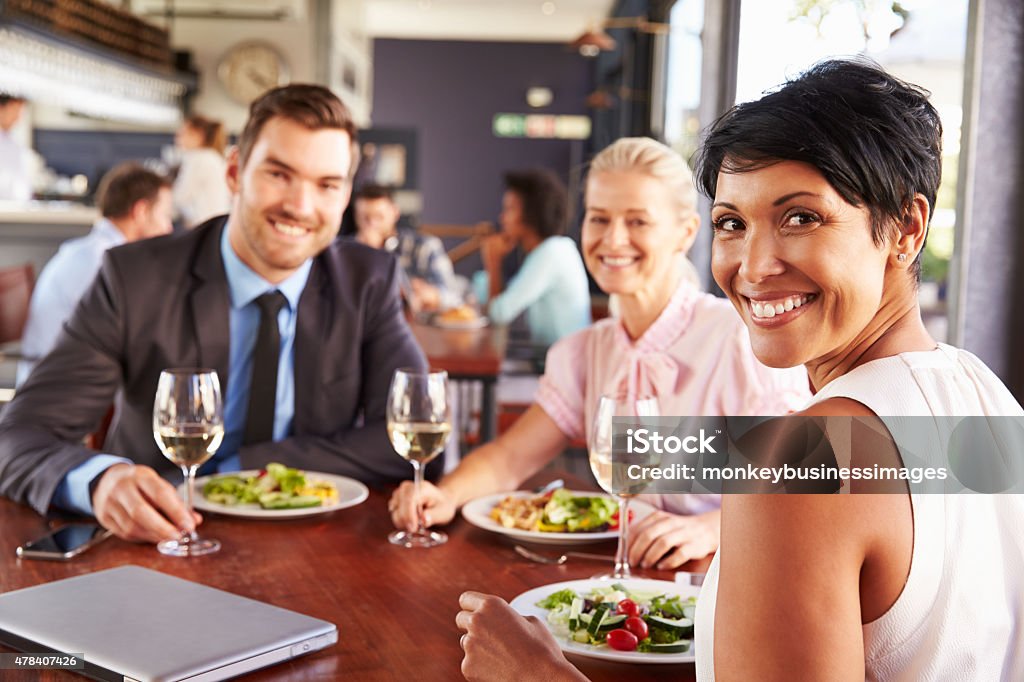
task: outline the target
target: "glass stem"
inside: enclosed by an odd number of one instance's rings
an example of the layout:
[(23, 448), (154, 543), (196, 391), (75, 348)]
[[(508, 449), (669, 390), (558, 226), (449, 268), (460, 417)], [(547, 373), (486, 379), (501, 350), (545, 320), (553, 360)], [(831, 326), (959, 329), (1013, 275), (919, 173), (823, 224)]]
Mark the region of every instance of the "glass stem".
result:
[[(423, 478), (423, 469), (421, 463), (416, 460), (410, 460), (414, 469), (414, 498), (419, 502), (420, 496)], [(416, 518), (417, 524), (415, 535), (423, 535), (425, 532), (425, 526), (423, 520), (423, 514), (418, 502), (417, 504)]]
[(619, 501), (619, 540), (615, 558), (614, 578), (626, 578), (630, 577), (630, 571), (628, 550), (629, 546), (629, 497), (617, 496)]
[[(193, 508), (193, 492), (195, 476), (198, 466), (181, 466), (185, 477), (184, 494), (184, 502), (188, 518), (192, 518)], [(182, 530), (181, 542), (188, 542), (194, 541), (198, 536), (194, 530), (190, 532)]]

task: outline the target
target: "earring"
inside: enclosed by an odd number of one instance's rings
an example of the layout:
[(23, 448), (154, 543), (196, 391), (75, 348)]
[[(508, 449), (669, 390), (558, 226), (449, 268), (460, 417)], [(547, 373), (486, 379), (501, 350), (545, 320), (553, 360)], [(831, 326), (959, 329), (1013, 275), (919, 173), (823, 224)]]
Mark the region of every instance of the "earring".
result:
[(907, 253), (902, 253), (898, 254), (897, 259), (901, 263), (906, 261), (907, 257)]

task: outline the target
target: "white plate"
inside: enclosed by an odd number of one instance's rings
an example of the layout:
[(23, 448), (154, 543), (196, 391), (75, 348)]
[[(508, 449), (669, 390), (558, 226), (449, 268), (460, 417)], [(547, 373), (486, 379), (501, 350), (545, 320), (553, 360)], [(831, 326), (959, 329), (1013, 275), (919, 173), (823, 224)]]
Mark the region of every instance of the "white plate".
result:
[[(686, 652), (670, 654), (616, 651), (606, 646), (594, 646), (571, 641), (556, 635), (556, 640), (564, 653), (611, 661), (641, 664), (668, 664), (691, 663), (696, 660), (693, 646)], [(513, 599), (510, 604), (517, 612), (525, 616), (536, 616), (551, 629), (546, 618), (548, 611), (535, 604), (555, 592), (564, 589), (570, 589), (581, 595), (588, 593), (594, 586), (608, 586), (613, 581), (596, 579), (585, 579), (556, 583), (536, 588), (523, 593)], [(685, 598), (699, 595), (700, 587), (658, 580), (638, 579), (616, 580), (628, 589), (644, 592), (660, 592), (670, 595), (679, 595)]]
[(439, 328), (461, 330), (472, 330), (484, 328), (489, 324), (489, 319), (485, 316), (480, 316), (472, 320), (448, 320), (436, 315), (433, 319), (433, 324)]
[[(618, 529), (598, 532), (546, 532), (526, 530), (515, 528), (506, 528), (492, 519), (490, 513), (495, 505), (507, 496), (512, 495), (519, 497), (532, 497), (536, 494), (528, 491), (513, 491), (486, 496), (470, 501), (462, 507), (462, 515), (470, 523), (483, 529), (502, 534), (521, 540), (534, 543), (563, 545), (572, 544), (586, 544), (618, 538)], [(654, 512), (654, 507), (639, 500), (632, 500), (629, 505), (634, 514), (632, 521), (636, 522)], [(569, 491), (576, 496), (611, 497), (600, 493), (578, 491)]]
[[(236, 472), (229, 472), (196, 478), (193, 499), (195, 510), (232, 516), (257, 519), (281, 519), (296, 518), (328, 513), (360, 504), (368, 498), (369, 490), (363, 483), (350, 478), (331, 474), (307, 471), (306, 475), (309, 479), (326, 481), (334, 484), (339, 494), (338, 500), (321, 506), (296, 509), (267, 510), (254, 503), (230, 506), (212, 502), (206, 499), (202, 493), (203, 486), (211, 478), (225, 475), (254, 476), (258, 474), (259, 470), (247, 470)], [(182, 486), (178, 486), (181, 493)]]

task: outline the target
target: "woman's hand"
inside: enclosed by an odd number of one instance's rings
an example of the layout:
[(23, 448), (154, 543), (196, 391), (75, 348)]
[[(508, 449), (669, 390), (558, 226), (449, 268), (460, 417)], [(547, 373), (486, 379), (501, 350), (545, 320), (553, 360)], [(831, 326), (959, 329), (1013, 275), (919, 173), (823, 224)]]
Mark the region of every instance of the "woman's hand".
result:
[(506, 255), (514, 249), (515, 245), (515, 241), (505, 233), (501, 232), (487, 236), (483, 239), (480, 246), (481, 258), (485, 268), (489, 271), (496, 270), (500, 270), (502, 261)]
[(721, 514), (720, 509), (697, 515), (678, 515), (658, 510), (630, 527), (629, 559), (631, 564), (644, 567), (654, 567), (660, 571), (677, 568), (688, 561), (702, 558), (718, 549), (721, 531)]
[(487, 680), (517, 682), (530, 679), (553, 680), (583, 680), (587, 679), (566, 660), (553, 636), (544, 624), (534, 616), (524, 617), (517, 613), (501, 598), (476, 592), (464, 592), (459, 599), (461, 610), (456, 617), (456, 626), (466, 632), (461, 636), (460, 644), (465, 653), (461, 669), (467, 681)]
[(422, 481), (419, 499), (416, 498), (414, 482), (404, 481), (395, 491), (389, 501), (388, 507), (394, 526), (413, 532), (417, 529), (417, 516), (422, 515), (424, 526), (449, 523), (454, 517), (456, 506), (451, 498), (442, 490), (428, 481)]

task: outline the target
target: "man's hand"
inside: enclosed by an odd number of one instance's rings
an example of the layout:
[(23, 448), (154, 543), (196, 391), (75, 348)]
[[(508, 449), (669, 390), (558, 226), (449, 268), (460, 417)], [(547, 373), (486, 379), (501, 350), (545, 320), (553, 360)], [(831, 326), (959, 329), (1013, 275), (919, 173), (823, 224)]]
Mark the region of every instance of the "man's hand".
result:
[(120, 463), (110, 467), (101, 474), (92, 498), (94, 512), (98, 522), (117, 536), (127, 540), (141, 542), (156, 542), (179, 537), (182, 531), (191, 531), (202, 521), (201, 516), (194, 512), (191, 519), (174, 487), (150, 467)]
[(718, 549), (721, 531), (721, 514), (720, 509), (702, 514), (687, 516), (660, 511), (655, 512), (630, 527), (629, 560), (632, 565), (666, 570), (677, 568), (688, 561), (702, 558)]
[(566, 660), (553, 636), (544, 624), (534, 616), (525, 618), (517, 613), (501, 598), (476, 592), (464, 592), (459, 599), (461, 610), (456, 617), (456, 626), (466, 632), (461, 636), (460, 644), (465, 653), (461, 669), (467, 681), (488, 680), (516, 682), (523, 680), (585, 680), (587, 679)]
[(418, 308), (422, 310), (431, 311), (436, 311), (440, 306), (440, 292), (439, 288), (420, 278), (413, 277), (410, 281), (413, 294), (417, 300)]
[(448, 523), (454, 518), (456, 507), (453, 501), (444, 491), (427, 481), (422, 481), (419, 499), (415, 495), (415, 485), (409, 481), (404, 481), (395, 491), (389, 501), (388, 508), (395, 527), (413, 532), (417, 529), (417, 515), (421, 514), (425, 526)]

